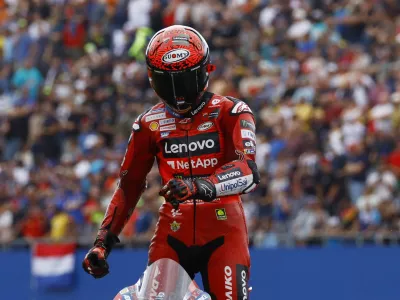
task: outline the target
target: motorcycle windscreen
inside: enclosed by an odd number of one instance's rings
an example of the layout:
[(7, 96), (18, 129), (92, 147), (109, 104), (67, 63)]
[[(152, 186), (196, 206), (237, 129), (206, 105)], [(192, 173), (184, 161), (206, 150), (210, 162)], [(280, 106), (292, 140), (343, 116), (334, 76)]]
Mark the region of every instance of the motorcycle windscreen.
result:
[(198, 299), (196, 298), (202, 295), (204, 300), (211, 300), (211, 297), (206, 293), (200, 290), (197, 285), (180, 265), (176, 262), (170, 259), (161, 259), (148, 266), (141, 279), (134, 285), (123, 289), (114, 299), (115, 300), (175, 300), (185, 300)]

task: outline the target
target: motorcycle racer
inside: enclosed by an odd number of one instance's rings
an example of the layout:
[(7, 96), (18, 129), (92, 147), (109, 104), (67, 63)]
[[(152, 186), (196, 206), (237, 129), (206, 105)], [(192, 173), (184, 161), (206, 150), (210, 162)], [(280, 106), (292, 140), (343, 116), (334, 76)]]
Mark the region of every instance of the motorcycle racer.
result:
[(160, 208), (158, 224), (149, 248), (149, 264), (163, 258), (170, 258), (180, 263), (190, 276), (201, 273), (205, 289), (213, 299), (249, 299), (247, 284), (249, 277), (250, 261), (247, 230), (240, 195), (254, 190), (259, 182), (259, 175), (255, 161), (255, 123), (253, 115), (247, 104), (237, 99), (214, 94), (207, 91), (210, 73), (216, 68), (210, 62), (209, 48), (203, 37), (195, 29), (185, 26), (175, 25), (156, 32), (146, 49), (146, 59), (151, 86), (162, 101), (139, 116), (133, 124), (128, 146), (120, 170), (120, 181), (109, 205), (94, 244), (83, 261), (84, 270), (96, 278), (104, 277), (110, 271), (106, 259), (114, 245), (119, 242), (118, 236), (132, 213), (146, 185), (146, 177), (156, 158), (163, 185), (160, 193), (166, 200)]

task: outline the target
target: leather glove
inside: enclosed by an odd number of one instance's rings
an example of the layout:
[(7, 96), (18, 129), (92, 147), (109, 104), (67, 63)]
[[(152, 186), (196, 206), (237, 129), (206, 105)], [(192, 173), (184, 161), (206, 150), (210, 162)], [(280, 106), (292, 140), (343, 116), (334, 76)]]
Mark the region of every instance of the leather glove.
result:
[(216, 196), (216, 192), (214, 184), (210, 181), (206, 179), (196, 179), (192, 181), (188, 180), (176, 179), (175, 178), (168, 181), (166, 185), (161, 189), (159, 195), (165, 197), (166, 201), (170, 202), (174, 205), (174, 209), (180, 203), (190, 199), (199, 199), (205, 201), (210, 201), (214, 200)]
[(97, 237), (93, 247), (89, 250), (84, 259), (82, 263), (83, 270), (97, 279), (98, 279), (103, 277), (109, 273), (109, 266), (106, 260), (111, 250), (115, 243), (119, 242), (118, 237), (104, 229), (100, 229)]
[(98, 279), (103, 277), (109, 273), (109, 266), (106, 260), (107, 256), (108, 256), (107, 251), (105, 248), (99, 246), (95, 246), (89, 250), (84, 259), (82, 265), (84, 270), (95, 278)]

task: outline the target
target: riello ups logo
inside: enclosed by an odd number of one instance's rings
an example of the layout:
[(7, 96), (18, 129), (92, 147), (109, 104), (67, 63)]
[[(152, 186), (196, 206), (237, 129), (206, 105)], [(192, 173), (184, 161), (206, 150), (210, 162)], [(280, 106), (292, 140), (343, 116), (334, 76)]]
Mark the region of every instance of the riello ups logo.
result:
[(171, 138), (162, 140), (163, 146), (162, 144), (163, 154), (165, 158), (179, 158), (191, 156), (201, 156), (199, 155), (218, 153), (220, 149), (218, 132), (213, 132), (211, 133), (201, 134), (193, 136), (177, 138)]

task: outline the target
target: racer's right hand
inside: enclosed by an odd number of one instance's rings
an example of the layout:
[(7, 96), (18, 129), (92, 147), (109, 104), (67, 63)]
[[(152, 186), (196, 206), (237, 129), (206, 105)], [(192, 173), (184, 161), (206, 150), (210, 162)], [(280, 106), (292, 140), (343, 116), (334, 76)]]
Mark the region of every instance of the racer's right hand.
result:
[(109, 266), (106, 260), (107, 254), (107, 250), (104, 248), (100, 246), (96, 246), (92, 248), (91, 248), (84, 258), (82, 265), (84, 270), (95, 278), (97, 279), (103, 277), (109, 273)]

